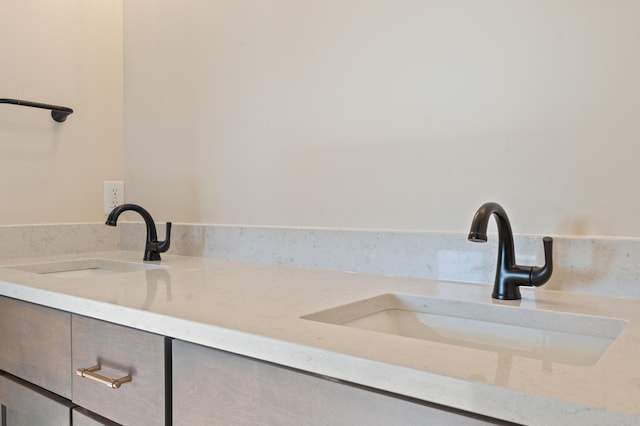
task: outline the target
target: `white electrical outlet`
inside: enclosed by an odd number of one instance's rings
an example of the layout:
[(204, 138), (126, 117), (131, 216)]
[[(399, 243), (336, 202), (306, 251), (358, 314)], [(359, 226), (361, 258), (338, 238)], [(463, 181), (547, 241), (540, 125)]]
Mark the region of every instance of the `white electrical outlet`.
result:
[(107, 215), (116, 207), (119, 205), (124, 204), (124, 182), (120, 181), (104, 181), (104, 214)]

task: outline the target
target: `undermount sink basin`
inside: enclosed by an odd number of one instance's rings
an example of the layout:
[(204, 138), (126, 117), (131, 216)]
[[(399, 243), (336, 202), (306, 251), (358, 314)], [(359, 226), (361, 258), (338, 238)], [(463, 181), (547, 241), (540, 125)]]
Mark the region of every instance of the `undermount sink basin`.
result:
[(79, 259), (77, 260), (71, 260), (41, 263), (13, 266), (9, 268), (32, 273), (41, 274), (54, 277), (67, 278), (89, 278), (102, 275), (163, 268), (168, 268), (164, 266), (102, 259)]
[(619, 319), (569, 313), (529, 309), (511, 306), (483, 304), (399, 294), (386, 294), (304, 316), (302, 318), (341, 326), (478, 349), (548, 361), (583, 366), (592, 366), (599, 360), (626, 326), (627, 322)]

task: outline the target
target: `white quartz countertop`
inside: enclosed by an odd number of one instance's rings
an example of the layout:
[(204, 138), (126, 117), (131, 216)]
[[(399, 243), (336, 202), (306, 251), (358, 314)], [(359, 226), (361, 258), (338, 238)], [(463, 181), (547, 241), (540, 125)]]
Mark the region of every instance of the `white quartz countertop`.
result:
[[(203, 258), (163, 255), (162, 268), (81, 278), (65, 278), (12, 269), (12, 266), (78, 259), (105, 259), (142, 263), (140, 252), (113, 251), (87, 254), (0, 261), (0, 295), (6, 296), (108, 321), (359, 384), (496, 418), (532, 425), (640, 425), (640, 300), (614, 298), (523, 288), (520, 302), (500, 302), (491, 299), (491, 286), (235, 262)], [(303, 319), (305, 315), (387, 293), (405, 294), (463, 302), (507, 305), (508, 309), (553, 311), (619, 319), (629, 322), (609, 349), (595, 365), (571, 365), (492, 351), (357, 329)]]

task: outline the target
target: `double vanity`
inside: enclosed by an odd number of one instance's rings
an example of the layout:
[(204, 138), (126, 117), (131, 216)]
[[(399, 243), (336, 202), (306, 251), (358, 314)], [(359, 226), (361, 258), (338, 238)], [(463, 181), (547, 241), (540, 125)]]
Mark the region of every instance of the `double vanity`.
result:
[[(487, 285), (282, 266), (163, 254), (162, 262), (141, 262), (140, 252), (116, 251), (5, 260), (0, 265), (0, 337), (4, 343), (0, 356), (0, 398), (32, 391), (50, 405), (53, 401), (66, 418), (60, 424), (108, 424), (292, 424), (424, 424), (487, 424), (516, 423), (536, 425), (632, 425), (640, 423), (640, 364), (640, 300), (522, 288), (522, 300), (495, 300)], [(9, 401), (2, 402), (4, 417), (25, 415)]]

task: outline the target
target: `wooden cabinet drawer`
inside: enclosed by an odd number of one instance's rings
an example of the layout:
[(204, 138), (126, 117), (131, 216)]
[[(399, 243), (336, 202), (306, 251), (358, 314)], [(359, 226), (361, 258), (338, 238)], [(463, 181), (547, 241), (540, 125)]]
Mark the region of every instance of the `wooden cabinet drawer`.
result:
[(46, 389), (71, 400), (71, 315), (68, 313), (22, 301), (0, 296), (0, 369)]
[[(72, 314), (73, 394), (72, 399), (74, 403), (114, 421), (126, 425), (161, 425), (169, 422), (170, 418), (167, 414), (170, 404), (166, 396), (167, 379), (171, 376), (166, 372), (170, 365), (170, 338)], [(102, 367), (96, 374), (115, 379), (129, 375), (132, 382), (125, 383), (116, 389), (87, 377), (82, 377), (76, 374), (78, 368), (89, 368), (98, 364)], [(169, 360), (165, 364), (165, 352), (169, 353)]]
[(72, 405), (69, 401), (26, 382), (0, 371), (0, 405), (2, 409), (0, 423), (4, 426), (34, 426), (38, 425), (55, 426), (69, 426), (71, 422), (71, 409)]

